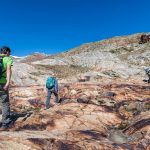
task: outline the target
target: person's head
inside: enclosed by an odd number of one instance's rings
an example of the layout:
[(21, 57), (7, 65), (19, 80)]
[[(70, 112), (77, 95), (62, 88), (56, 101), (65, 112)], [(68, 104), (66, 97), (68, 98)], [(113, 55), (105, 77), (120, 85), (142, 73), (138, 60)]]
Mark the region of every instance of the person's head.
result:
[(144, 67), (144, 71), (145, 71), (147, 75), (150, 75), (150, 68), (146, 67)]
[(0, 50), (1, 50), (1, 54), (7, 55), (11, 55), (10, 54), (11, 51), (9, 47), (5, 46), (3, 46)]
[(48, 73), (48, 77), (52, 77), (55, 78), (55, 74), (54, 73), (50, 73), (49, 75)]
[(55, 76), (55, 74), (54, 73), (50, 73), (50, 76)]

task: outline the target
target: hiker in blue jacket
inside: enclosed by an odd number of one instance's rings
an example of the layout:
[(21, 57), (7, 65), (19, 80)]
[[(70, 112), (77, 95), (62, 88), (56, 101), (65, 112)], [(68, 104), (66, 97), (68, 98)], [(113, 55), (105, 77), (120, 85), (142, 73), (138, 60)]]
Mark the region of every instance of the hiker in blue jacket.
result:
[(45, 109), (49, 109), (50, 107), (50, 101), (52, 93), (54, 94), (55, 98), (55, 104), (58, 105), (59, 105), (58, 90), (58, 83), (57, 79), (53, 76), (49, 76), (47, 79), (46, 83), (47, 93), (47, 97), (45, 105), (46, 106)]

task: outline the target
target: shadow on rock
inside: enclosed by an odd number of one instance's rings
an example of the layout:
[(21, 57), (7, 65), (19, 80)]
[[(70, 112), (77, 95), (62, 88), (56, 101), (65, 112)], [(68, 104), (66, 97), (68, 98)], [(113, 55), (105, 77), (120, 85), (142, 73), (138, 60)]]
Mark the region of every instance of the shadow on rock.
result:
[(27, 118), (31, 116), (32, 112), (24, 112), (22, 113), (11, 113), (10, 117), (12, 122), (11, 122), (10, 126), (15, 124), (16, 121), (21, 117), (23, 117), (22, 121), (25, 121)]
[(94, 139), (98, 140), (102, 137), (106, 137), (108, 136), (103, 133), (92, 130), (84, 130), (79, 132), (82, 134), (85, 134), (91, 136), (92, 139)]
[[(32, 112), (28, 112), (24, 113), (26, 112), (20, 113), (14, 113), (14, 112), (10, 114), (11, 121), (8, 126), (11, 127), (13, 127), (15, 123), (18, 119), (22, 117), (23, 118), (22, 121), (24, 121), (29, 117), (31, 116)], [(0, 122), (0, 127), (2, 124), (2, 122)]]
[(29, 138), (28, 140), (34, 144), (39, 148), (40, 147), (42, 149), (48, 149), (46, 150), (50, 149), (57, 150), (55, 149), (60, 150), (81, 150), (83, 149), (79, 146), (75, 144), (75, 142), (68, 141), (66, 140), (61, 140), (63, 141), (58, 140), (51, 138), (53, 139), (47, 138), (43, 139), (35, 138)]
[(150, 125), (150, 119), (149, 118), (147, 119), (143, 119), (133, 124), (125, 129), (124, 130), (123, 132), (128, 134), (128, 135), (132, 134), (142, 128), (146, 126)]

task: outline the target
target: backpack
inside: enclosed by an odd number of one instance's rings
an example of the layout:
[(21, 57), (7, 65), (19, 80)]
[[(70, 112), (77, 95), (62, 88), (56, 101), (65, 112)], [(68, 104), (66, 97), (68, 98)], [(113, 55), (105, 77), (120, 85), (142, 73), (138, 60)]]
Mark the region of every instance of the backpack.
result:
[(51, 89), (55, 86), (55, 81), (54, 77), (48, 77), (46, 83), (46, 88)]
[(0, 79), (2, 77), (3, 71), (3, 57), (4, 56), (0, 55)]

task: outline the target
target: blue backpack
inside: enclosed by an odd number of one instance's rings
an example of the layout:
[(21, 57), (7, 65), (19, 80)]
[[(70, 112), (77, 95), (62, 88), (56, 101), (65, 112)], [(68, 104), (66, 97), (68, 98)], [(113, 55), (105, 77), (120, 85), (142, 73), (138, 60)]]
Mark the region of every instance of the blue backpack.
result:
[(54, 87), (55, 87), (55, 79), (52, 77), (48, 77), (46, 83), (46, 88), (51, 89)]

